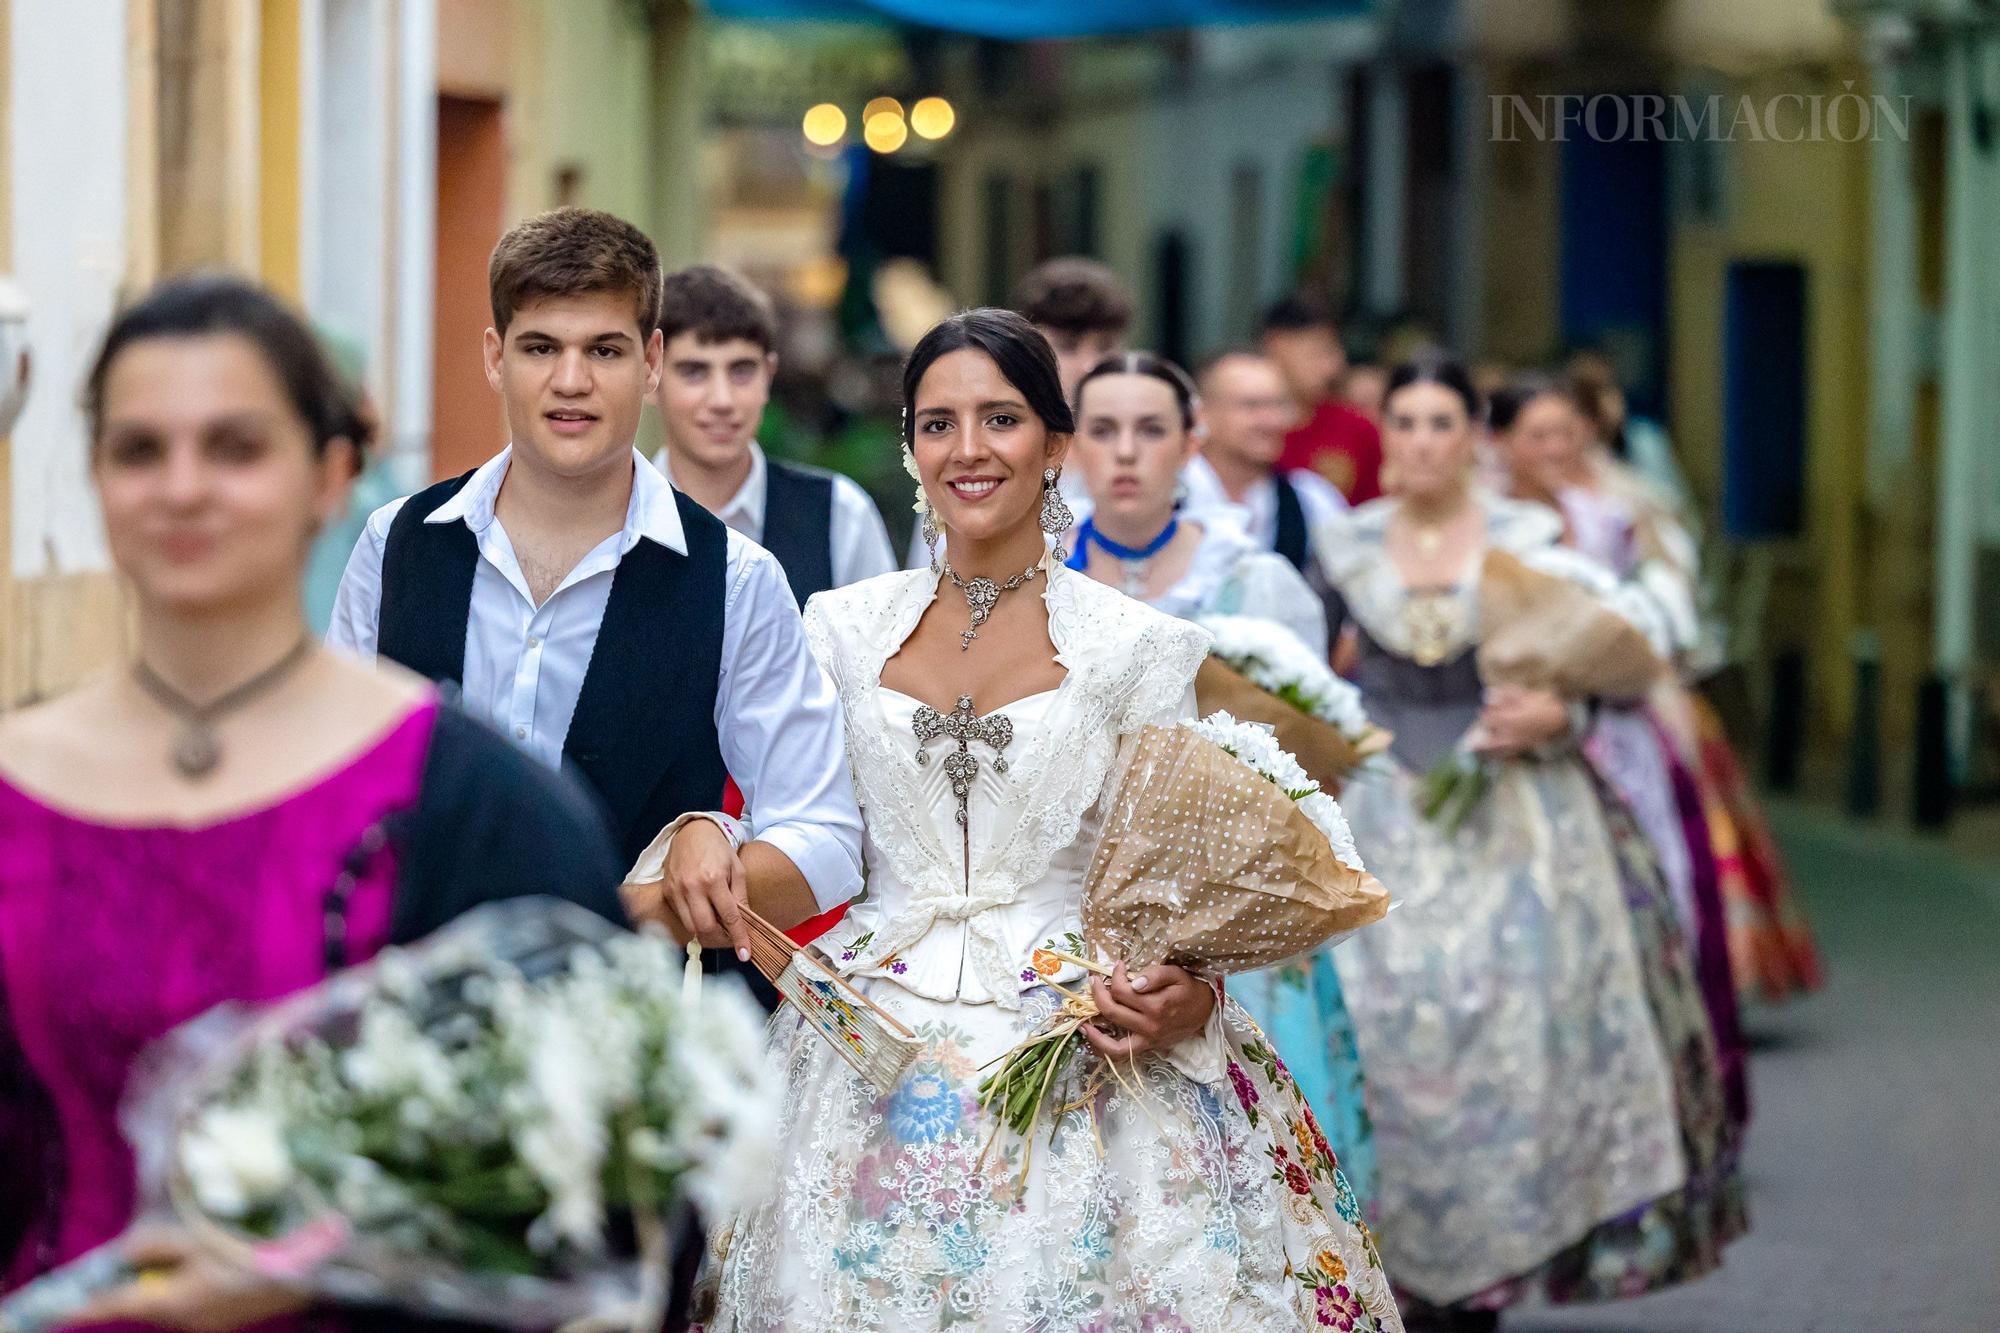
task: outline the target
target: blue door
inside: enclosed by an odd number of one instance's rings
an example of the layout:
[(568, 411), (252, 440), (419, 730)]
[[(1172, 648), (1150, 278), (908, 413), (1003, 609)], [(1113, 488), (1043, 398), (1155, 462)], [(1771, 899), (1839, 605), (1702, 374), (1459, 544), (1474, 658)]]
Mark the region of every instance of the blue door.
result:
[(1730, 537), (1749, 540), (1795, 537), (1803, 532), (1808, 367), (1806, 354), (1807, 284), (1803, 266), (1786, 262), (1735, 262), (1728, 269), (1724, 318), (1724, 526)]
[(1655, 137), (1593, 138), (1582, 124), (1570, 123), (1561, 150), (1560, 241), (1560, 323), (1566, 344), (1601, 346), (1623, 376), (1632, 414), (1661, 417), (1665, 399), (1666, 293), (1668, 221), (1666, 144)]

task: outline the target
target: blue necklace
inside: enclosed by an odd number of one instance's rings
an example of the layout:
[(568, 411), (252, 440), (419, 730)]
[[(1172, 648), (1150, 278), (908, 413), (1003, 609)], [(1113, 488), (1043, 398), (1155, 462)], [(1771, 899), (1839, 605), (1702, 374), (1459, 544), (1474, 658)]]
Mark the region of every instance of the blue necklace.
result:
[(1143, 598), (1148, 572), (1147, 563), (1171, 542), (1178, 530), (1179, 520), (1177, 515), (1170, 518), (1163, 530), (1154, 538), (1139, 547), (1128, 546), (1110, 539), (1097, 530), (1093, 519), (1087, 518), (1078, 530), (1075, 553), (1068, 562), (1070, 568), (1083, 572), (1088, 563), (1090, 545), (1094, 544), (1121, 563), (1123, 575), (1123, 590), (1127, 595)]

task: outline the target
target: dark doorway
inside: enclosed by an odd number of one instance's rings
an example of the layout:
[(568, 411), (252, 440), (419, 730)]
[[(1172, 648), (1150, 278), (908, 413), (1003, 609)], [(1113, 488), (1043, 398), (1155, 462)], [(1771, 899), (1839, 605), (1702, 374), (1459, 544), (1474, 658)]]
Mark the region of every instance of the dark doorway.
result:
[(1561, 330), (1568, 344), (1601, 346), (1618, 369), (1634, 414), (1662, 417), (1665, 398), (1666, 279), (1668, 238), (1666, 145), (1657, 137), (1632, 136), (1601, 139), (1573, 126), (1561, 152)]
[(1797, 537), (1803, 532), (1806, 437), (1806, 273), (1798, 263), (1740, 262), (1730, 265), (1727, 276), (1724, 339), (1724, 523), (1730, 537), (1749, 540)]

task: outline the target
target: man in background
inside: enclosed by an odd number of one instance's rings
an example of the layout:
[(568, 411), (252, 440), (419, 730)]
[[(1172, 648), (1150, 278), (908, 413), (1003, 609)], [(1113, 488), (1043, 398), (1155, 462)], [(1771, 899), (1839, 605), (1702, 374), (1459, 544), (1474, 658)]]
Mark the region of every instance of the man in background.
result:
[(1279, 369), (1297, 411), (1297, 423), (1286, 436), (1278, 466), (1287, 471), (1310, 471), (1330, 482), (1352, 504), (1362, 504), (1381, 495), (1382, 450), (1377, 426), (1343, 399), (1342, 389), (1348, 366), (1344, 347), (1330, 314), (1311, 301), (1293, 296), (1277, 303), (1266, 312), (1261, 324), (1263, 349)]
[(1314, 532), (1345, 509), (1347, 503), (1330, 483), (1310, 472), (1286, 470), (1280, 461), (1295, 411), (1284, 380), (1274, 360), (1254, 350), (1234, 349), (1212, 356), (1198, 378), (1208, 433), (1201, 452), (1182, 471), (1189, 513), (1221, 507), (1261, 545), (1274, 550), (1311, 578), (1315, 570)]
[(664, 422), (666, 445), (656, 461), (677, 487), (732, 529), (777, 556), (800, 607), (811, 595), (895, 569), (893, 553), (882, 517), (864, 489), (841, 474), (767, 457), (756, 440), (777, 367), (775, 312), (765, 294), (730, 269), (704, 264), (682, 269), (665, 278), (660, 325), (665, 360), (655, 401)]
[(1049, 340), (1055, 352), (1065, 393), (1072, 401), (1080, 378), (1099, 361), (1126, 350), (1134, 309), (1132, 295), (1114, 270), (1099, 261), (1080, 257), (1062, 257), (1046, 261), (1027, 273), (1015, 295), (1015, 308)]

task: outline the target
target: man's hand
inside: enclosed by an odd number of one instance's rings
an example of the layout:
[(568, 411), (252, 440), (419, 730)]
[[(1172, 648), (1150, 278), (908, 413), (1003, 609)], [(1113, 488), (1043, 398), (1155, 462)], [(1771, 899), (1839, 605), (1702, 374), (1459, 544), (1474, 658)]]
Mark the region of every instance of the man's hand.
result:
[(1475, 747), (1479, 753), (1501, 758), (1511, 758), (1526, 754), (1566, 734), (1571, 726), (1570, 713), (1560, 696), (1552, 692), (1499, 684), (1486, 691), (1484, 707), (1477, 724), (1479, 738)]
[(125, 1247), (132, 1262), (148, 1274), (102, 1295), (74, 1318), (79, 1326), (124, 1321), (196, 1333), (219, 1333), (305, 1310), (311, 1302), (307, 1292), (230, 1263), (196, 1246), (186, 1234), (172, 1228), (137, 1234)]
[[(1083, 1026), (1081, 1030), (1088, 1043), (1103, 1057), (1130, 1060), (1143, 1053), (1166, 1049), (1199, 1034), (1206, 1026), (1217, 1000), (1211, 986), (1178, 966), (1159, 964), (1129, 978), (1122, 962), (1116, 965), (1112, 977), (1093, 976), (1090, 991), (1100, 1010), (1100, 1020)], [(1111, 1025), (1122, 1031), (1122, 1036), (1108, 1030)]]
[(735, 949), (740, 960), (749, 961), (751, 936), (743, 912), (748, 903), (748, 883), (743, 864), (726, 835), (709, 819), (690, 819), (674, 832), (659, 882), (625, 885), (621, 891), (627, 911), (637, 925), (654, 921), (667, 927), (681, 943), (695, 937), (706, 947)]

